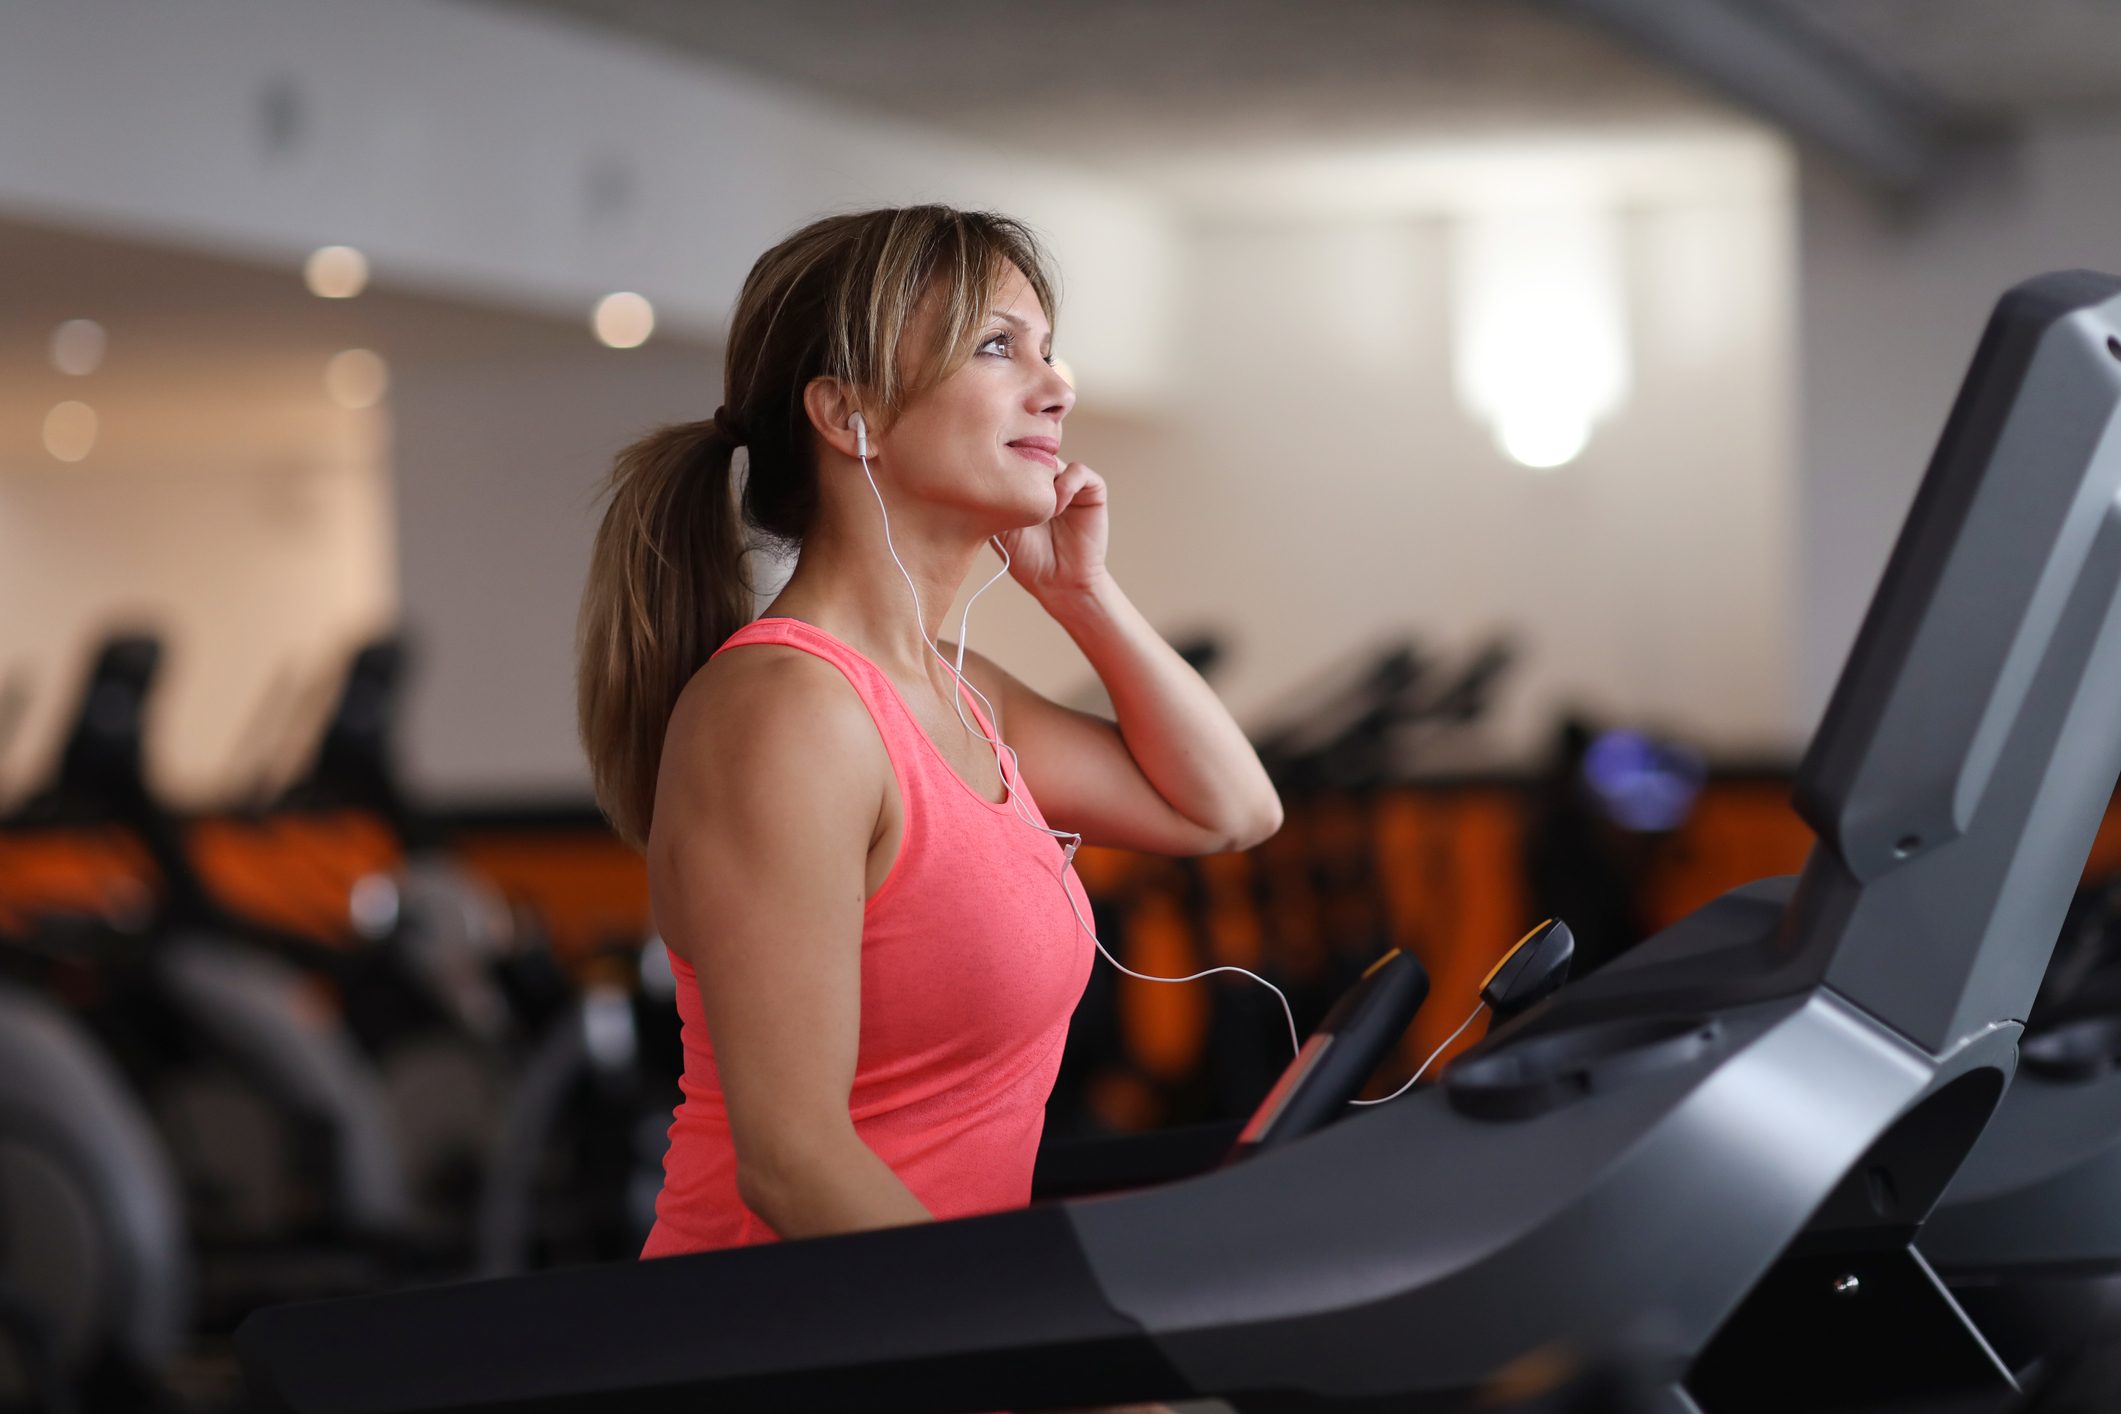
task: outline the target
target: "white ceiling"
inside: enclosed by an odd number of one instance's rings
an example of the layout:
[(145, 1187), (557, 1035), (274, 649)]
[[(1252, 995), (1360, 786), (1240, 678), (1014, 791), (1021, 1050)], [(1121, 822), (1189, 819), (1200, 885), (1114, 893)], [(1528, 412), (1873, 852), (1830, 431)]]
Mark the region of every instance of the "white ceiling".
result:
[(2121, 0), (1775, 0), (1880, 69), (1974, 116), (2008, 118), (2060, 112), (2121, 108)]
[[(1216, 155), (1609, 130), (1636, 133), (1732, 118), (1723, 100), (1581, 20), (1551, 0), (914, 0), (482, 0), (647, 44), (676, 57), (723, 64), (911, 117), (960, 135), (1137, 177)], [(1852, 64), (1977, 121), (2121, 104), (2121, 0), (1756, 0), (1841, 48)]]
[(872, 0), (478, 0), (548, 15), (574, 25), (646, 43), (674, 56), (715, 62), (916, 119), (968, 139), (1137, 177), (1189, 160), (1240, 151), (1347, 149), (1419, 139), (1497, 138), (1537, 131), (1653, 128), (1718, 115), (1723, 110), (1693, 84), (1532, 0), (953, 0), (882, 4)]
[[(514, 9), (656, 48), (677, 60), (731, 66), (915, 118), (962, 137), (1165, 184), (1175, 196), (1208, 188), (1237, 194), (1284, 156), (1353, 189), (1379, 154), (1406, 147), (1487, 149), (1536, 136), (1644, 138), (1637, 151), (1665, 158), (1690, 135), (1751, 129), (1721, 98), (1541, 0), (945, 0), (465, 0)], [(0, 456), (24, 453), (52, 402), (94, 391), (100, 405), (223, 399), (235, 387), (256, 404), (320, 399), (322, 363), (344, 346), (372, 346), (401, 368), (416, 360), (493, 357), (547, 340), (556, 348), (588, 337), (580, 327), (380, 287), (356, 302), (317, 301), (286, 271), (18, 223), (0, 225)], [(2121, 107), (2121, 0), (1757, 0), (1814, 27), (1866, 67), (1967, 114), (2003, 117)], [(44, 343), (58, 321), (122, 309), (104, 371), (72, 380), (50, 369)]]

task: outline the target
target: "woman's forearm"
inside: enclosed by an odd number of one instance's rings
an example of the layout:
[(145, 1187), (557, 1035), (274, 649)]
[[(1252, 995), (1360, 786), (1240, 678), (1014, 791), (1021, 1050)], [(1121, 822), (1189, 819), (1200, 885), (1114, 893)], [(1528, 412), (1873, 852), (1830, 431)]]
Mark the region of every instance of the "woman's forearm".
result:
[(1042, 599), (1042, 605), (1068, 632), (1107, 688), (1121, 735), (1142, 772), (1175, 811), (1201, 826), (1227, 834), (1241, 848), (1271, 836), (1283, 820), (1280, 799), (1248, 739), (1206, 682), (1151, 626), (1108, 574), (1091, 589)]
[(849, 1128), (843, 1135), (835, 1135), (800, 1156), (784, 1157), (769, 1169), (755, 1168), (739, 1174), (743, 1201), (784, 1240), (933, 1221), (933, 1216), (894, 1171)]

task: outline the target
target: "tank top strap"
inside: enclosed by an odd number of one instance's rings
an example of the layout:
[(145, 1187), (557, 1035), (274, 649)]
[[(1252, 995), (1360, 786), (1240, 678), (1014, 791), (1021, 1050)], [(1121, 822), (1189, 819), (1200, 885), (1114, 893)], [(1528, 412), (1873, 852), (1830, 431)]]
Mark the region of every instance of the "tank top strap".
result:
[(869, 711), (892, 754), (894, 765), (903, 771), (913, 758), (901, 759), (901, 715), (895, 689), (870, 660), (830, 634), (804, 621), (783, 617), (767, 617), (748, 623), (729, 636), (709, 660), (731, 648), (750, 644), (771, 644), (796, 648), (833, 663), (849, 681)]
[[(711, 658), (732, 647), (760, 643), (794, 647), (835, 664), (854, 687), (878, 728), (908, 806), (917, 812), (959, 793), (992, 813), (1010, 810), (1010, 806), (981, 798), (944, 760), (923, 731), (896, 686), (870, 659), (828, 632), (802, 620), (775, 616), (756, 620), (732, 633)], [(992, 736), (993, 728), (969, 694), (963, 696), (983, 731)]]

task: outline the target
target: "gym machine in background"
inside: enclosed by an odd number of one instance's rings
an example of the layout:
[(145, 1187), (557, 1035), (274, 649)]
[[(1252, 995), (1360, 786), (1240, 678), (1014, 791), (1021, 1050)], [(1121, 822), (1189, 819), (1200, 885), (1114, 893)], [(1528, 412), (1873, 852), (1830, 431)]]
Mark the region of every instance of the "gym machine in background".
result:
[(177, 816), (149, 788), (144, 739), (163, 654), (152, 635), (121, 633), (95, 651), (50, 776), (0, 827), (0, 1001), (11, 1028), (0, 1086), (0, 1408), (158, 1408), (180, 1366), (184, 1408), (216, 1408), (213, 1350), (245, 1313), (262, 1303), (471, 1271), (477, 1206), (485, 1195), (495, 1121), (512, 1087), (516, 1053), (568, 999), (529, 918), (435, 850), (396, 785), (388, 747), (402, 660), (394, 643), (370, 644), (351, 657), (309, 767), (289, 793), (238, 812)]

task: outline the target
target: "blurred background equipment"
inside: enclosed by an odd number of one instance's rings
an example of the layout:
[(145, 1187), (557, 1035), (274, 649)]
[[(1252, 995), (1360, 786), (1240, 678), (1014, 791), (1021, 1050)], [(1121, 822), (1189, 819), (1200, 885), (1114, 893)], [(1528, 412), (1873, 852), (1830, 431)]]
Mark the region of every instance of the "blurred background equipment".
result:
[(151, 637), (130, 634), (108, 640), (94, 659), (55, 777), (8, 822), (7, 893), (16, 924), (0, 951), (8, 969), (70, 1001), (149, 1098), (186, 1189), (190, 1232), (232, 1260), (201, 1271), (208, 1288), (236, 1269), (272, 1288), (255, 1263), (258, 1243), (328, 1234), (345, 1239), (380, 1238), (404, 1223), (406, 1194), (398, 1147), (372, 1072), (339, 1022), (313, 1000), (303, 974), (331, 976), (339, 963), (323, 943), (244, 922), (220, 904), (194, 869), (183, 824), (160, 808), (146, 786), (141, 757), (143, 726), (161, 655)]
[(158, 1408), (158, 1374), (181, 1354), (192, 1333), (193, 1275), (177, 1180), (145, 1114), (103, 1053), (58, 1005), (10, 983), (0, 983), (0, 1194), (0, 1401), (0, 1406), (57, 1409), (72, 1407), (76, 1394), (91, 1407)]

